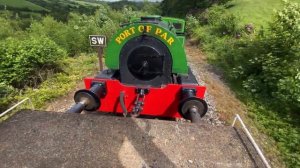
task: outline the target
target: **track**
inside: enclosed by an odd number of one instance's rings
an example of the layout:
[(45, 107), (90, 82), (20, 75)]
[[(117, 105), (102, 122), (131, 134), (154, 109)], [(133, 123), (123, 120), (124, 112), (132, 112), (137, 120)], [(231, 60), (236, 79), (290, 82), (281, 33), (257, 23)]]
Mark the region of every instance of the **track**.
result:
[(207, 124), (200, 125), (167, 121), (114, 117), (94, 114), (84, 115), (50, 112), (22, 111), (0, 125), (0, 130), (1, 134), (0, 141), (0, 167), (4, 168), (19, 167), (132, 167), (207, 167), (211, 168), (222, 167), (257, 167), (260, 163), (254, 162), (255, 155), (250, 154), (247, 146), (248, 142), (243, 140), (243, 134), (239, 134), (234, 128), (225, 126), (218, 127)]

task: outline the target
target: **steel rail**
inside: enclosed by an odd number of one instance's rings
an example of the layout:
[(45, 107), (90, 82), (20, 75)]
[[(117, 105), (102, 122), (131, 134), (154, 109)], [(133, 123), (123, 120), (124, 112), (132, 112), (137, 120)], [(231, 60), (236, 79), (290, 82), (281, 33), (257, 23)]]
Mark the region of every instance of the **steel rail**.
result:
[(240, 123), (250, 141), (254, 147), (258, 154), (262, 160), (264, 164), (267, 168), (271, 168), (271, 167), (266, 158), (255, 141), (251, 134), (245, 125), (241, 118), (238, 114), (236, 114), (233, 122), (231, 126), (234, 127), (237, 119), (238, 120), (239, 120)]
[(34, 107), (30, 99), (28, 98), (26, 98), (16, 104), (5, 111), (4, 112), (0, 114), (0, 118), (7, 114), (7, 113), (11, 111), (20, 105), (27, 101), (30, 103), (32, 110), (34, 110)]

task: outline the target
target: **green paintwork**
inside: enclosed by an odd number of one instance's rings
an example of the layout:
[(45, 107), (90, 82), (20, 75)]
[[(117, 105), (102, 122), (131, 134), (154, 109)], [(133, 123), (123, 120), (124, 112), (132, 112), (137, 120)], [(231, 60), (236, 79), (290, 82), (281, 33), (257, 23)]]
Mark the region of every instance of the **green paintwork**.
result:
[[(135, 37), (141, 36), (144, 33), (137, 30), (140, 25), (145, 26), (152, 26), (151, 32), (144, 32), (147, 35), (152, 36), (163, 42), (168, 48), (172, 56), (173, 63), (172, 66), (172, 73), (175, 73), (184, 75), (188, 75), (188, 69), (185, 51), (184, 46), (184, 37), (180, 30), (175, 29), (173, 25), (169, 23), (170, 18), (166, 18), (166, 20), (162, 19), (165, 22), (161, 24), (142, 23), (138, 23), (140, 18), (133, 18), (129, 24), (118, 31), (112, 38), (108, 44), (108, 46), (105, 51), (106, 59), (105, 59), (107, 67), (115, 70), (119, 69), (119, 60), (120, 60), (119, 56), (122, 48), (126, 43), (126, 42)], [(164, 32), (168, 32), (168, 38), (172, 37), (175, 41), (171, 45), (165, 40), (160, 36), (155, 34), (156, 28), (160, 28)], [(135, 29), (135, 33), (130, 35), (126, 38), (119, 44), (117, 43), (116, 38), (122, 33), (132, 27)], [(184, 24), (184, 21), (180, 19), (177, 19), (182, 23)], [(179, 31), (180, 35), (175, 34)], [(176, 21), (175, 17), (172, 21)], [(182, 26), (184, 32), (184, 25)]]

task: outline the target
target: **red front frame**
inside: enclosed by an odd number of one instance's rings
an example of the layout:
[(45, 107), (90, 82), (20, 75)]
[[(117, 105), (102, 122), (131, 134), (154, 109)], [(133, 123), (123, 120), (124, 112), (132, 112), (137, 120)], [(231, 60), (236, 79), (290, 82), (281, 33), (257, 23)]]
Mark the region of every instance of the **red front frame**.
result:
[[(182, 117), (179, 112), (179, 105), (181, 94), (181, 88), (191, 88), (196, 89), (196, 97), (203, 99), (205, 94), (206, 88), (205, 86), (191, 85), (169, 84), (161, 88), (149, 87), (146, 88), (149, 89), (149, 93), (145, 97), (143, 109), (140, 115), (146, 115), (150, 116), (161, 117), (180, 118)], [(137, 86), (131, 86), (120, 83), (120, 81), (111, 79), (91, 78), (84, 78), (86, 89), (90, 89), (91, 83), (94, 82), (106, 82), (106, 94), (101, 100), (101, 105), (98, 111), (100, 112), (104, 112), (123, 113), (120, 103), (119, 96), (120, 98), (120, 92), (125, 91), (125, 105), (127, 109), (128, 113), (131, 113), (137, 96), (136, 92)]]

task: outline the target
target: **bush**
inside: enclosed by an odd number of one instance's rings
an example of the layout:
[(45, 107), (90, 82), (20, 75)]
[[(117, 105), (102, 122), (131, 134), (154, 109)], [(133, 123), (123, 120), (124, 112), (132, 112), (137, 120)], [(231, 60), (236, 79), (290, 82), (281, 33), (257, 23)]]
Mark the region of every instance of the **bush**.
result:
[(20, 29), (16, 23), (18, 22), (14, 21), (9, 21), (8, 19), (0, 17), (0, 40), (3, 40), (7, 38), (7, 37), (14, 36), (16, 31)]
[[(287, 3), (284, 9), (278, 12), (275, 18), (275, 21), (270, 25), (271, 31), (270, 37), (266, 39), (269, 43), (269, 47), (271, 51), (269, 51), (269, 55), (272, 55), (274, 61), (277, 66), (271, 65), (265, 68), (268, 73), (267, 74), (275, 79), (268, 82), (275, 82), (275, 90), (272, 94), (276, 97), (285, 102), (292, 107), (298, 108), (298, 113), (300, 108), (300, 62), (300, 22), (300, 7), (299, 3)], [(276, 74), (279, 70), (281, 73)], [(283, 70), (282, 67), (286, 67)]]
[(10, 104), (13, 99), (13, 96), (17, 93), (16, 89), (11, 86), (8, 85), (3, 82), (0, 82), (0, 111), (4, 111), (6, 107)]
[(42, 37), (38, 38), (29, 38), (25, 40), (20, 40), (11, 38), (6, 40), (5, 42), (0, 43), (0, 82), (5, 83), (12, 86), (16, 88), (23, 88), (26, 86), (33, 86), (39, 83), (45, 76), (48, 70), (54, 71), (59, 69), (59, 60), (65, 56), (65, 52), (61, 49), (52, 41), (46, 37)]
[[(255, 116), (255, 122), (262, 128), (262, 132), (266, 133), (275, 140), (278, 148), (284, 160), (288, 167), (300, 167), (300, 152), (299, 148), (300, 126), (300, 53), (300, 6), (296, 3), (286, 3), (284, 8), (276, 13), (273, 21), (270, 25), (268, 30), (262, 30), (257, 34), (252, 34), (248, 32), (242, 32), (238, 25), (238, 20), (234, 19), (233, 15), (226, 14), (223, 7), (214, 7), (210, 9), (198, 18), (200, 25), (192, 30), (192, 36), (198, 38), (203, 49), (208, 53), (210, 60), (219, 65), (224, 69), (227, 78), (238, 93), (247, 104), (254, 104), (249, 106), (249, 112)], [(190, 25), (197, 25), (197, 22), (192, 17)]]
[(263, 90), (263, 94), (266, 96), (271, 96), (292, 109), (300, 108), (300, 82), (299, 78), (300, 62), (300, 31), (299, 27), (300, 23), (300, 6), (296, 4), (286, 4), (286, 7), (281, 11), (276, 14), (275, 19), (270, 25), (270, 31), (265, 33), (267, 34), (262, 37), (258, 37), (251, 41), (248, 39), (236, 42), (236, 46), (242, 46), (239, 48), (234, 48), (240, 52), (233, 56), (237, 58), (234, 67), (237, 71), (236, 77), (244, 81), (244, 86), (251, 88), (253, 92), (258, 93)]
[(64, 35), (66, 31), (66, 26), (64, 23), (56, 21), (55, 19), (49, 16), (45, 17), (40, 21), (37, 21), (33, 22), (28, 30), (28, 31), (31, 37), (38, 38), (42, 36), (45, 36), (53, 41), (58, 45), (64, 48), (66, 41), (64, 38)]
[(199, 21), (196, 17), (192, 15), (188, 15), (186, 18), (186, 29), (188, 33), (192, 32), (194, 29), (200, 26), (200, 22)]
[(228, 11), (225, 7), (226, 6), (220, 6), (214, 5), (205, 12), (201, 14), (201, 20), (202, 24), (208, 24), (211, 28), (214, 33), (220, 36), (229, 35), (236, 35), (241, 32), (238, 24), (240, 20), (238, 20), (240, 19)]
[(106, 35), (108, 39), (118, 30), (120, 22), (125, 21), (130, 17), (139, 16), (144, 13), (134, 11), (130, 8), (124, 8), (122, 12), (112, 10), (106, 6), (100, 5), (98, 10), (94, 13), (96, 14), (90, 16), (73, 13), (69, 13), (69, 19), (67, 23), (58, 22), (49, 16), (44, 18), (41, 22), (34, 22), (28, 30), (31, 35), (37, 38), (41, 36), (45, 36), (49, 38), (54, 41), (58, 45), (66, 50), (69, 56), (74, 56), (79, 54), (83, 52), (88, 52), (92, 51), (92, 47), (90, 47), (89, 40), (88, 36), (94, 34), (99, 34)]

